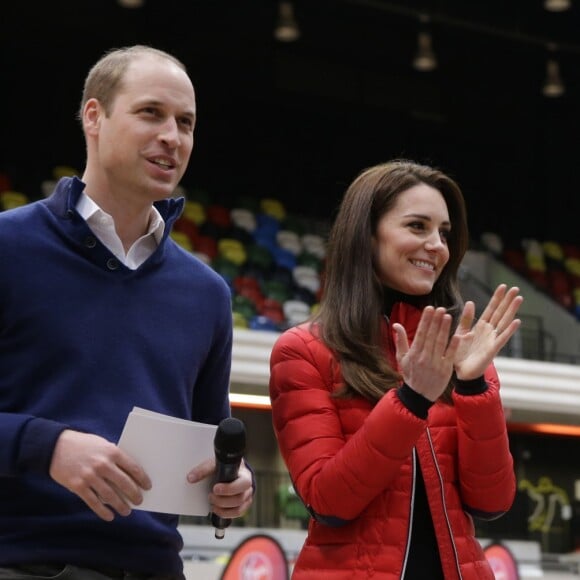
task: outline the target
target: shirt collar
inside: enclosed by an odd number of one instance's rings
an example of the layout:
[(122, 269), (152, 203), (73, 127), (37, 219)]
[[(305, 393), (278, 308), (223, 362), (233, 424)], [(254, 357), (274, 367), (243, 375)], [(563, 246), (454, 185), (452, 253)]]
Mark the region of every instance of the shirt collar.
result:
[[(89, 223), (97, 218), (105, 218), (113, 227), (114, 223), (112, 216), (101, 209), (99, 205), (83, 191), (80, 196), (76, 207), (77, 211), (86, 222)], [(158, 245), (161, 242), (165, 227), (165, 223), (161, 215), (155, 206), (152, 205), (149, 218), (148, 229), (144, 236), (152, 235)]]

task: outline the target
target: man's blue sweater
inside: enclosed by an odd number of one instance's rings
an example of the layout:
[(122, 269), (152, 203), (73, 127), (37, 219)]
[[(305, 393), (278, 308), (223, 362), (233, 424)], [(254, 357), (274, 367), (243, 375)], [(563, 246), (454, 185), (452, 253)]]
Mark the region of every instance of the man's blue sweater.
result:
[(127, 269), (101, 244), (74, 208), (85, 184), (75, 178), (63, 178), (50, 198), (0, 213), (0, 565), (39, 562), (60, 562), (87, 566), (116, 567), (131, 571), (162, 574), (180, 573), (182, 541), (177, 531), (177, 516), (134, 510), (129, 517), (116, 516), (113, 522), (102, 521), (75, 495), (53, 481), (47, 473), (56, 440), (64, 428), (97, 434), (117, 443), (129, 411), (136, 406), (177, 417), (214, 424), (230, 414), (228, 395), (232, 340), (231, 299), (228, 287), (219, 275), (168, 237), (172, 224), (182, 211), (184, 201), (171, 199), (155, 203), (166, 223), (164, 238), (152, 256), (136, 270)]

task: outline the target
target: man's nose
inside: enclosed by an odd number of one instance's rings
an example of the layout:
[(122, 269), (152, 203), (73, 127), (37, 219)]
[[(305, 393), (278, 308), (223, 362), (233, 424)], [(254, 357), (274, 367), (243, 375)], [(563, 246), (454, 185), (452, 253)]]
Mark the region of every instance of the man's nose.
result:
[(170, 146), (175, 147), (179, 144), (179, 134), (178, 125), (175, 119), (169, 117), (163, 124), (159, 134), (159, 138)]

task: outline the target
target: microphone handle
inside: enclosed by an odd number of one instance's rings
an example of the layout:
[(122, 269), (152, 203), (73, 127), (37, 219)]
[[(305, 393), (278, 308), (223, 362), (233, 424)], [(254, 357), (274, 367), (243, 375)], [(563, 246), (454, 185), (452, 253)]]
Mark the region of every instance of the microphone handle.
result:
[[(235, 480), (237, 478), (239, 469), (241, 463), (241, 459), (234, 463), (226, 463), (218, 462), (217, 467), (216, 482), (228, 483)], [(211, 522), (215, 530), (215, 539), (222, 539), (225, 535), (225, 529), (230, 525), (232, 520), (229, 518), (223, 518), (212, 512), (211, 515)]]

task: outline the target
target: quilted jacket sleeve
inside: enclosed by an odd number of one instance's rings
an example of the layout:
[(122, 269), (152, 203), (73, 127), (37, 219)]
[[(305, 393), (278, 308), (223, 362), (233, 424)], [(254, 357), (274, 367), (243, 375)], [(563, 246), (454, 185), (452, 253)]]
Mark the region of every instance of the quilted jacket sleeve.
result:
[(460, 490), (463, 503), (472, 515), (486, 519), (494, 519), (504, 514), (511, 506), (515, 497), (516, 485), (512, 456), (510, 452), (506, 423), (501, 401), (499, 380), (495, 367), (491, 364), (484, 375), (488, 388), (485, 392), (475, 395), (460, 395), (454, 392), (454, 401), (457, 414), (457, 422)]
[[(327, 349), (302, 326), (285, 332), (274, 346), (271, 356), (270, 392), (274, 427), (281, 452), (299, 494), (312, 511), (324, 517), (354, 520), (376, 496), (398, 475), (401, 463), (408, 458), (417, 439), (425, 429), (426, 423), (407, 410), (399, 400), (394, 390), (388, 392), (372, 410), (367, 402), (361, 399), (335, 399), (331, 397), (333, 358)], [(341, 412), (347, 406), (348, 412)]]

